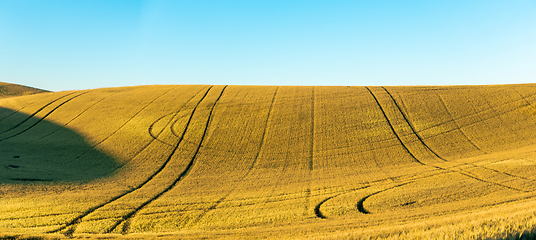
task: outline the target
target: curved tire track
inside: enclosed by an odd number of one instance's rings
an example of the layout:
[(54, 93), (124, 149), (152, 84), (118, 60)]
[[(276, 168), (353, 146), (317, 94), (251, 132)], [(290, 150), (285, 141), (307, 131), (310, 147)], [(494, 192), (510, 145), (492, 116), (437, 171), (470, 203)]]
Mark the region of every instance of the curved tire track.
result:
[[(121, 223), (125, 223), (122, 229), (122, 233), (125, 234), (128, 232), (130, 224), (130, 219), (136, 215), (136, 213), (152, 202), (154, 201), (177, 185), (190, 171), (194, 165), (197, 156), (205, 138), (211, 121), (213, 117), (213, 112), (218, 102), (222, 96), (227, 86), (225, 86), (220, 93), (220, 94), (214, 103), (209, 113), (206, 123), (204, 131), (199, 144), (196, 149), (190, 161), (183, 172), (181, 172), (177, 178), (165, 189), (156, 195), (139, 206), (134, 210), (124, 216), (111, 227), (107, 232), (109, 233), (116, 229)], [(175, 147), (168, 159), (167, 163), (171, 158), (174, 154), (180, 145), (180, 141)], [(193, 112), (187, 124), (188, 127), (193, 116)], [(181, 142), (187, 130), (186, 128), (181, 137)], [(207, 95), (205, 94), (203, 98)]]
[[(89, 209), (78, 216), (63, 226), (57, 229), (47, 232), (48, 233), (55, 233), (60, 232), (68, 228), (71, 228), (65, 232), (65, 235), (68, 236), (72, 235), (74, 233), (76, 225), (81, 222), (82, 219), (90, 214), (103, 207), (111, 203), (116, 201), (125, 196), (141, 188), (145, 185), (151, 180), (159, 173), (163, 170), (171, 158), (171, 155), (164, 164), (147, 179), (142, 183), (130, 190), (113, 198), (106, 202), (94, 207)], [(205, 93), (202, 99), (197, 103), (192, 112), (190, 119), (190, 121), (195, 111), (197, 107), (206, 96), (212, 87), (210, 87)], [(152, 101), (154, 102), (156, 100), (156, 99)], [(149, 106), (152, 102), (148, 104)]]
[[(151, 125), (149, 129), (148, 128), (149, 134), (154, 139), (148, 143), (137, 152), (132, 158), (132, 159), (136, 157), (142, 152), (149, 146), (153, 143), (154, 140), (158, 141), (166, 145), (171, 146), (173, 146), (172, 145), (168, 143), (161, 140), (152, 136), (151, 132), (151, 128), (158, 120), (152, 124)], [(178, 108), (177, 112), (174, 114), (178, 114), (189, 102), (206, 89), (207, 88), (204, 88), (194, 95)], [(160, 135), (165, 129), (169, 123), (168, 123), (157, 136), (158, 138)], [(210, 90), (211, 86), (209, 86), (207, 92)], [(200, 99), (199, 104), (201, 101)], [(166, 114), (164, 117), (167, 116)]]
[[(406, 122), (410, 127), (413, 133), (426, 148), (427, 149), (437, 157), (442, 160), (447, 162), (447, 160), (441, 157), (426, 144), (423, 139), (417, 132), (409, 120), (407, 116), (401, 108), (399, 104), (396, 100), (391, 94), (385, 87), (381, 88), (389, 95), (393, 102), (397, 107)], [(535, 180), (530, 179), (503, 172), (497, 170), (484, 167), (470, 163), (467, 165), (470, 165), (476, 168), (480, 168), (492, 171), (496, 173), (504, 174), (505, 175), (519, 179), (530, 180), (528, 181), (536, 182)], [(483, 151), (477, 146), (462, 132), (465, 137), (469, 140), (469, 142), (479, 150)], [(528, 191), (513, 188), (511, 189), (515, 189), (519, 191), (528, 192)], [(459, 130), (459, 126), (457, 123), (458, 128)], [(443, 102), (442, 98), (440, 100)], [(450, 111), (449, 114), (450, 116)], [(452, 119), (452, 114), (451, 117)], [(468, 176), (470, 175), (465, 175)]]
[(370, 212), (365, 209), (363, 205), (365, 200), (368, 199), (368, 198), (383, 192), (397, 188), (411, 183), (413, 182), (407, 182), (405, 183), (404, 183), (379, 191), (376, 192), (368, 195), (364, 197), (357, 202), (356, 207), (358, 211), (364, 214), (370, 214)]
[[(403, 142), (398, 134), (395, 130), (390, 120), (387, 116), (384, 110), (379, 101), (375, 95), (370, 89), (369, 87), (365, 87), (373, 97), (380, 109), (383, 115), (386, 119), (388, 124), (398, 140), (403, 147), (410, 155), (415, 161), (422, 165), (432, 167), (438, 169), (444, 170), (450, 172), (454, 172), (479, 181), (491, 184), (512, 190), (523, 192), (528, 192), (521, 189), (514, 188), (509, 186), (494, 182), (482, 179), (464, 172), (460, 171), (453, 170), (449, 168), (445, 168), (437, 166), (426, 164), (419, 160), (409, 149)], [(360, 212), (367, 214), (370, 213), (362, 207), (364, 201), (371, 196), (383, 192), (381, 191), (368, 196), (367, 196), (360, 200), (356, 206)], [(394, 187), (399, 187), (398, 185)]]
[(174, 113), (170, 113), (163, 116), (162, 116), (150, 125), (148, 131), (149, 134), (153, 139), (162, 143), (169, 146), (173, 146), (173, 145), (164, 141), (160, 139), (159, 138), (160, 135), (165, 129), (169, 124), (171, 121), (171, 120), (167, 123), (166, 123), (165, 127), (156, 134), (154, 133), (153, 132), (154, 125), (163, 120), (163, 119), (172, 115), (174, 115)]
[(177, 88), (173, 88), (165, 92), (161, 95), (155, 98), (150, 102), (139, 110), (131, 117), (120, 126), (113, 132), (109, 135), (103, 139), (99, 142), (92, 146), (93, 149), (103, 143), (118, 132), (123, 128), (133, 119), (140, 114), (144, 110), (160, 98), (164, 96), (168, 93)]
[[(273, 108), (273, 107), (277, 93), (279, 89), (279, 85), (274, 92), (268, 112), (267, 117), (265, 122), (265, 126), (263, 132), (261, 136), (261, 140), (259, 145), (258, 150), (252, 163), (250, 167), (246, 173), (240, 179), (244, 179), (250, 175), (250, 174), (257, 164), (260, 153), (265, 143), (265, 136), (268, 128), (268, 124)], [(223, 197), (218, 200), (201, 214), (194, 220), (192, 221), (191, 225), (195, 225), (205, 216), (211, 211), (214, 210), (224, 201), (236, 190), (236, 187), (230, 191)]]
[[(149, 133), (153, 139), (163, 143), (170, 146), (173, 146), (173, 144), (168, 143), (160, 139), (159, 140), (160, 135), (164, 132), (167, 127), (170, 126), (169, 128), (174, 136), (180, 139), (181, 137), (175, 130), (174, 132), (173, 126), (177, 120), (172, 124), (171, 123), (179, 114), (184, 106), (192, 100), (204, 90), (206, 88), (202, 88), (199, 92), (195, 94), (190, 98), (181, 106), (177, 112), (165, 115), (161, 117), (153, 123), (150, 126), (148, 130)], [(160, 121), (164, 118), (169, 116), (173, 115), (162, 130), (155, 135), (152, 131), (154, 125)], [(211, 85), (209, 88), (208, 86), (207, 94), (212, 87)]]
[(412, 157), (414, 160), (422, 165), (431, 167), (447, 171), (454, 172), (461, 174), (470, 178), (472, 178), (482, 182), (493, 184), (505, 188), (522, 192), (528, 192), (523, 190), (515, 188), (498, 183), (490, 181), (485, 180), (461, 171), (459, 171), (453, 170), (449, 168), (445, 168), (432, 165), (426, 164), (417, 159), (416, 157), (408, 148), (403, 142), (396, 131), (395, 130), (391, 122), (387, 116), (383, 108), (379, 102), (379, 101), (372, 91), (367, 87), (366, 86), (367, 89), (374, 98), (378, 106), (379, 106), (391, 129), (396, 136), (400, 143), (404, 148)]
[[(362, 187), (346, 190), (334, 195), (327, 198), (318, 203), (315, 207), (315, 215), (319, 218), (324, 219), (328, 218), (321, 212), (321, 208), (323, 204), (336, 197), (356, 191), (362, 190), (371, 187), (375, 183), (377, 184), (386, 181), (391, 181), (394, 183), (396, 182), (393, 177), (388, 177), (386, 178), (377, 180), (370, 182), (366, 185)], [(430, 170), (418, 173), (417, 175), (413, 174), (405, 174), (394, 178), (404, 178), (410, 176), (410, 178), (406, 180), (400, 182), (405, 182), (402, 185), (408, 184), (416, 181), (443, 174), (446, 172), (440, 169), (433, 169), (435, 170)], [(432, 175), (418, 176), (434, 171), (441, 171)], [(369, 196), (364, 199), (369, 197)]]

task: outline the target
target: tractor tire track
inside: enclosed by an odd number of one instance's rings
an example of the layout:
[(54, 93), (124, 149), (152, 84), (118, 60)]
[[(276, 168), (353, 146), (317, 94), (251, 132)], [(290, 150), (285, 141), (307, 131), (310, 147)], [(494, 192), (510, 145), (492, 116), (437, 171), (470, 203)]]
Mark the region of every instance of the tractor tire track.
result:
[[(156, 101), (178, 87), (175, 87), (165, 92), (161, 95), (154, 99), (146, 105), (143, 107), (137, 112), (129, 119), (123, 124), (119, 127), (116, 130), (106, 137), (99, 142), (95, 144), (75, 158), (76, 159), (77, 159), (86, 154), (93, 149), (103, 143), (111, 137), (113, 136), (123, 128), (133, 119), (138, 115), (144, 110)], [(142, 146), (141, 150), (136, 153), (132, 158), (134, 158), (139, 154), (153, 142), (151, 141), (143, 147)], [(124, 165), (123, 163), (122, 165), (115, 169), (113, 170), (116, 171), (124, 166)]]
[(76, 116), (64, 124), (63, 123), (63, 127), (59, 127), (59, 128), (44, 136), (36, 140), (40, 140), (45, 138), (51, 135), (65, 127), (72, 122), (78, 118), (90, 109), (97, 105), (97, 104), (110, 97), (117, 94), (117, 93), (103, 98), (94, 103), (81, 112)]
[(170, 120), (160, 132), (156, 134), (154, 133), (153, 132), (154, 125), (155, 125), (163, 119), (174, 114), (175, 113), (169, 113), (159, 118), (149, 126), (148, 131), (149, 134), (153, 139), (162, 143), (169, 146), (173, 146), (173, 145), (158, 138), (160, 135), (165, 129), (169, 124), (172, 121)]
[(308, 165), (309, 173), (309, 184), (307, 189), (306, 190), (305, 216), (309, 210), (309, 206), (311, 201), (311, 195), (313, 178), (314, 160), (315, 135), (315, 89), (313, 85), (312, 89), (311, 106), (311, 120), (310, 118), (311, 126), (310, 131), (311, 137), (309, 157)]
[(527, 99), (533, 96), (536, 95), (536, 94), (530, 95), (527, 97), (524, 96), (520, 91), (515, 88), (512, 88), (512, 90), (516, 92), (527, 104), (529, 106), (533, 105), (532, 104), (531, 101), (530, 101)]
[(46, 214), (31, 216), (26, 216), (14, 217), (0, 218), (1, 221), (11, 220), (15, 220), (30, 219), (37, 218), (52, 217), (56, 216), (69, 215), (73, 213), (49, 213), (51, 214)]
[[(375, 100), (387, 121), (390, 128), (397, 138), (403, 147), (410, 155), (414, 161), (424, 166), (432, 167), (438, 169), (444, 170), (445, 171), (457, 173), (476, 180), (479, 181), (498, 186), (508, 189), (517, 191), (522, 192), (528, 192), (521, 189), (514, 188), (506, 185), (482, 179), (464, 172), (460, 171), (453, 170), (449, 168), (445, 168), (424, 163), (417, 158), (408, 148), (402, 141), (400, 137), (396, 131), (395, 131), (394, 127), (389, 119), (379, 101), (372, 91), (367, 87), (365, 87), (369, 92)], [(364, 209), (359, 209), (360, 203), (362, 207), (362, 203), (370, 196), (368, 196), (362, 199), (361, 199), (357, 206), (359, 211), (363, 213)], [(399, 187), (398, 185), (394, 187)]]
[[(169, 162), (171, 158), (171, 155), (162, 166), (156, 171), (147, 179), (142, 183), (135, 187), (113, 198), (106, 202), (94, 207), (89, 209), (76, 217), (72, 220), (63, 226), (57, 229), (47, 232), (48, 233), (56, 233), (64, 230), (70, 228), (64, 235), (69, 236), (75, 231), (75, 225), (81, 222), (82, 218), (83, 218), (94, 212), (99, 209), (111, 203), (116, 201), (125, 196), (141, 188), (154, 178), (157, 174), (161, 172)], [(203, 97), (196, 105), (193, 110), (188, 123), (187, 126), (188, 127), (191, 119), (193, 116), (197, 107), (206, 96), (212, 87), (210, 87), (205, 93)]]
[(346, 190), (348, 191), (341, 192), (332, 196), (328, 197), (324, 199), (315, 206), (314, 211), (315, 214), (317, 218), (324, 219), (328, 219), (328, 217), (323, 214), (320, 208), (321, 208), (323, 204), (324, 204), (328, 201), (339, 196), (344, 195), (342, 194), (347, 194), (352, 192), (362, 190), (371, 187), (370, 185), (367, 185), (359, 188), (353, 189)]
[(415, 162), (417, 162), (422, 165), (431, 167), (447, 171), (454, 172), (458, 173), (471, 178), (484, 182), (497, 185), (506, 188), (513, 190), (524, 192), (526, 192), (525, 191), (507, 186), (499, 183), (492, 182), (485, 180), (479, 178), (463, 172), (459, 171), (457, 171), (447, 168), (440, 167), (432, 165), (426, 164), (417, 159), (416, 157), (408, 148), (402, 141), (400, 137), (396, 131), (395, 131), (393, 126), (382, 107), (377, 98), (368, 87), (366, 87), (367, 89), (371, 94), (374, 98), (377, 104), (382, 112), (388, 123), (390, 127), (390, 128), (396, 136), (400, 143), (407, 152), (411, 155)]
[[(414, 161), (424, 166), (428, 166), (422, 162), (416, 158), (416, 157), (408, 148), (403, 142), (398, 134), (395, 130), (393, 125), (390, 120), (387, 116), (385, 111), (377, 98), (370, 89), (369, 87), (365, 87), (374, 99), (381, 111), (389, 126), (391, 130), (406, 152), (412, 157), (413, 161)], [(337, 196), (335, 196), (322, 200), (315, 208), (315, 215), (320, 218), (325, 219), (326, 217), (320, 212), (320, 208), (322, 204), (323, 204), (332, 198)], [(357, 206), (359, 211), (361, 212), (365, 211), (362, 207), (363, 202), (370, 196), (367, 196), (359, 201)], [(434, 168), (440, 169), (442, 168), (435, 167)], [(360, 208), (361, 205), (361, 210)]]
[(467, 139), (469, 143), (479, 151), (485, 154), (487, 154), (487, 152), (483, 150), (474, 143), (466, 134), (462, 129), (458, 123), (459, 122), (455, 119), (454, 118), (451, 112), (447, 106), (442, 96), (440, 94), (439, 96), (440, 102), (447, 112), (450, 118), (456, 126), (456, 127), (466, 139)]
[(444, 161), (448, 161), (446, 160), (440, 156), (427, 145), (424, 141), (422, 137), (418, 134), (413, 125), (412, 125), (404, 111), (403, 112), (399, 104), (391, 94), (386, 88), (382, 86), (382, 88), (389, 96), (390, 97), (400, 113), (401, 113), (405, 121), (408, 125), (410, 128), (412, 132), (418, 139), (425, 148), (432, 153), (438, 158)]
[[(124, 222), (122, 230), (122, 234), (126, 234), (128, 232), (130, 224), (130, 220), (142, 209), (149, 204), (156, 200), (174, 187), (188, 174), (194, 165), (195, 161), (207, 134), (207, 131), (213, 117), (213, 112), (218, 102), (221, 98), (227, 86), (226, 86), (221, 90), (220, 94), (214, 103), (209, 113), (201, 139), (190, 161), (183, 172), (181, 172), (175, 180), (165, 189), (150, 199), (145, 202), (129, 213), (124, 216), (111, 227), (107, 232), (109, 233), (116, 229), (120, 224)], [(180, 144), (180, 141), (174, 149), (169, 157), (168, 161), (172, 159), (170, 158), (174, 155)], [(187, 130), (187, 129), (186, 128), (181, 137), (181, 142)], [(191, 117), (186, 125), (189, 126), (191, 118), (193, 117), (193, 112)]]
[[(240, 179), (244, 179), (250, 175), (250, 174), (257, 164), (260, 153), (265, 143), (265, 138), (268, 127), (268, 122), (269, 122), (276, 96), (279, 89), (279, 85), (274, 92), (268, 112), (267, 117), (265, 122), (265, 126), (263, 132), (261, 136), (261, 140), (259, 144), (258, 150), (251, 165), (248, 170)], [(223, 197), (218, 200), (205, 211), (194, 220), (192, 221), (191, 225), (195, 225), (205, 216), (211, 211), (214, 210), (234, 192), (237, 188), (238, 187), (235, 187), (230, 191)]]
[[(445, 124), (452, 122), (452, 121), (471, 117), (487, 112), (494, 110), (490, 108), (491, 109), (486, 109), (477, 111), (467, 115), (458, 117), (459, 118), (454, 118), (451, 120), (446, 121), (435, 125), (432, 125), (428, 127), (421, 130), (421, 131), (425, 131)], [(464, 126), (459, 126), (462, 127), (466, 127), (484, 121), (494, 118), (498, 117), (501, 115), (496, 115), (494, 116), (480, 119), (479, 121), (476, 121), (471, 124)], [(521, 101), (526, 101), (526, 99), (520, 99), (508, 102), (499, 105), (496, 107), (501, 107), (506, 105), (515, 103)], [(525, 107), (532, 106), (530, 105), (527, 105), (519, 107), (503, 112), (502, 114), (504, 114), (512, 112), (522, 108)], [(536, 96), (536, 94), (532, 94), (524, 98), (530, 98)]]
[(372, 96), (379, 107), (391, 130), (394, 134), (404, 149), (413, 159), (413, 161), (414, 161), (422, 165), (427, 166), (427, 165), (422, 162), (416, 158), (416, 157), (408, 148), (403, 142), (398, 134), (395, 130), (390, 120), (387, 116), (385, 111), (377, 98), (370, 89), (369, 87), (365, 87), (369, 92)]
[[(327, 201), (338, 196), (350, 193), (356, 191), (371, 187), (374, 184), (383, 184), (392, 179), (388, 178), (384, 178), (382, 179), (374, 180), (363, 186), (356, 188), (347, 189), (337, 193), (334, 196), (328, 197), (330, 199), (325, 199), (320, 203), (314, 207), (320, 209), (321, 205)], [(399, 178), (404, 178), (409, 176), (412, 177), (401, 182), (413, 182), (417, 180), (420, 180), (446, 173), (445, 171), (441, 170), (433, 169), (435, 170), (430, 170), (419, 173), (419, 175), (424, 175), (418, 177), (413, 174), (407, 174), (396, 177)], [(237, 208), (259, 204), (255, 202), (259, 202), (265, 197), (248, 197), (228, 202), (233, 203), (234, 202), (236, 206), (229, 206), (229, 208)], [(142, 216), (158, 214), (167, 213), (177, 213), (193, 211), (198, 210), (205, 210), (208, 208), (202, 207), (198, 208), (190, 208), (185, 210), (167, 211), (162, 211), (146, 213), (141, 213), (138, 215)], [(282, 199), (265, 201), (268, 203), (289, 201), (306, 198), (303, 196), (298, 196), (289, 198), (283, 196), (292, 195), (287, 193), (285, 194), (281, 194), (271, 197), (276, 198), (284, 198)], [(214, 202), (197, 202), (195, 203), (183, 203), (180, 205), (190, 206), (188, 205), (209, 204)], [(178, 206), (175, 204), (171, 204), (169, 205), (158, 205), (159, 208), (163, 208), (173, 206)], [(242, 201), (256, 201), (253, 203), (239, 203)], [(442, 171), (439, 173), (431, 173), (435, 171)], [(337, 186), (332, 188), (338, 188), (342, 186)], [(325, 189), (331, 189), (330, 187)], [(430, 174), (432, 175), (425, 175)]]
[[(174, 113), (167, 114), (161, 117), (151, 124), (148, 130), (149, 135), (155, 140), (156, 140), (166, 145), (173, 147), (173, 144), (168, 143), (163, 140), (159, 139), (160, 136), (170, 124), (173, 120), (175, 118), (178, 116), (184, 106), (186, 105), (202, 92), (202, 91), (207, 88), (202, 88), (199, 92), (195, 94), (182, 104), (178, 111)], [(153, 129), (155, 124), (156, 124), (163, 119), (171, 115), (172, 115), (174, 115), (173, 116), (160, 131), (156, 134), (153, 133)], [(180, 139), (180, 137), (170, 126), (170, 129), (174, 135)], [(212, 87), (208, 87), (209, 90)]]
[(407, 182), (405, 183), (399, 184), (390, 188), (385, 189), (368, 195), (364, 197), (357, 202), (356, 207), (358, 211), (364, 214), (370, 214), (370, 212), (365, 209), (363, 205), (365, 200), (368, 199), (368, 198), (383, 192), (397, 188), (411, 183), (413, 182)]
[[(152, 131), (152, 127), (161, 119), (167, 116), (171, 115), (171, 113), (160, 118), (151, 124), (148, 130), (153, 140), (148, 143), (137, 152), (132, 158), (135, 158), (156, 140), (157, 141), (169, 146), (173, 146), (173, 145), (157, 138), (164, 132), (166, 128), (172, 120), (172, 119), (168, 122), (164, 128), (155, 136), (153, 136)], [(204, 90), (207, 88), (203, 88), (184, 103), (180, 107), (174, 115), (178, 115), (187, 104), (191, 101)], [(213, 86), (209, 86), (207, 92), (208, 94), (208, 91)], [(201, 102), (201, 101), (202, 100), (198, 101)]]
[[(37, 125), (41, 122), (47, 117), (58, 109), (65, 104), (76, 98), (89, 92), (90, 91), (85, 91), (87, 92), (84, 92), (74, 96), (63, 102), (54, 108), (44, 116), (38, 120), (30, 126), (23, 130), (11, 136), (0, 139), (0, 142), (7, 140), (20, 135), (36, 126)], [(18, 126), (22, 125), (22, 123), (21, 123), (16, 126)], [(14, 129), (16, 128), (11, 128)]]
[[(396, 180), (392, 177), (389, 177), (381, 179), (369, 182), (364, 186), (357, 188), (345, 190), (341, 192), (331, 196), (324, 199), (315, 206), (315, 215), (319, 218), (324, 219), (328, 219), (320, 210), (323, 204), (324, 204), (330, 200), (339, 196), (342, 195), (361, 190), (372, 187), (375, 184), (381, 184), (386, 182), (384, 181), (390, 181), (396, 184)], [(409, 176), (411, 178), (404, 180), (398, 180), (405, 183), (401, 185), (409, 184), (416, 181), (440, 175), (446, 173), (446, 171), (439, 169), (430, 170), (421, 172), (416, 175), (414, 174), (407, 174), (396, 177), (395, 178), (401, 179)], [(425, 175), (435, 171), (441, 171), (437, 173), (433, 173), (430, 175)], [(371, 196), (369, 196), (362, 200), (364, 201), (367, 198)], [(396, 187), (399, 185), (395, 186)]]
[(123, 128), (131, 121), (148, 107), (156, 101), (170, 92), (177, 88), (173, 88), (166, 91), (162, 94), (159, 96), (155, 98), (150, 102), (140, 109), (131, 117), (120, 126), (113, 132), (109, 135), (103, 139), (99, 142), (93, 145), (91, 148), (94, 148), (98, 146), (103, 143), (118, 132)]
[[(385, 87), (381, 88), (388, 94), (403, 116), (403, 117), (406, 122), (410, 127), (411, 128), (413, 133), (427, 149), (437, 157), (442, 160), (447, 162), (447, 160), (441, 157), (426, 144), (421, 136), (417, 133), (409, 120), (407, 116), (401, 108), (399, 104), (391, 94)], [(517, 176), (503, 172), (497, 170), (479, 166), (471, 163), (467, 164), (470, 165), (476, 168), (482, 168), (484, 169), (494, 171), (492, 172), (503, 174), (515, 178), (529, 180), (529, 179)], [(464, 133), (463, 135), (472, 143), (472, 142)], [(476, 148), (480, 150), (477, 146), (473, 144)], [(527, 192), (528, 191), (522, 190), (523, 192)], [(535, 182), (534, 180), (530, 180), (530, 181)], [(441, 97), (441, 101), (443, 101)]]
[[(25, 119), (21, 122), (15, 126), (9, 129), (2, 132), (0, 132), (0, 134), (2, 134), (11, 130), (21, 125), (32, 118), (33, 117), (45, 108), (63, 98), (76, 93), (77, 92), (73, 92), (64, 95), (46, 104), (33, 113), (31, 114)], [(26, 107), (23, 107), (16, 111), (1, 119), (0, 120), (1, 121), (12, 115), (25, 108)]]
[[(172, 134), (176, 137), (180, 139), (183, 138), (185, 132), (184, 130), (181, 136), (179, 136), (179, 135), (174, 129), (173, 127), (179, 119), (176, 119), (175, 121), (172, 120), (175, 119), (179, 115), (180, 111), (177, 111), (173, 116), (168, 122), (166, 125), (166, 128), (169, 124), (169, 128)], [(189, 102), (193, 99), (200, 93), (204, 90), (202, 89), (196, 94), (190, 98), (187, 102)], [(160, 135), (165, 129), (164, 127), (156, 137), (158, 138)], [(212, 87), (211, 85), (208, 89), (210, 90)], [(187, 104), (185, 102), (185, 104), (183, 106)], [(173, 123), (171, 123), (172, 121), (173, 121)], [(153, 126), (152, 124), (151, 127)]]
[(258, 159), (260, 155), (261, 151), (265, 144), (265, 140), (266, 134), (268, 130), (268, 124), (273, 110), (273, 106), (276, 98), (279, 87), (277, 87), (272, 98), (271, 102), (267, 116), (265, 123), (265, 126), (261, 137), (261, 141), (259, 144), (258, 150), (252, 163), (252, 164), (243, 178), (247, 177), (252, 171), (258, 163)]

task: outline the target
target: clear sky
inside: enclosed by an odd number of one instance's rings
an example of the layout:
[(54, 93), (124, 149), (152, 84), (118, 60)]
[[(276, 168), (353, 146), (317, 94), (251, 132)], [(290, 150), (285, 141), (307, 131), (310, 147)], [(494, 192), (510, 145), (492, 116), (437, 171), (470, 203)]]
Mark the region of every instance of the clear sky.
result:
[(206, 1), (200, 0), (148, 1), (120, 0), (0, 0), (0, 81), (22, 84), (55, 91), (120, 86), (159, 84), (225, 84), (248, 85), (421, 85), (521, 83), (536, 82), (536, 1), (532, 0), (467, 0), (409, 1), (363, 0), (347, 1), (327, 0), (323, 1), (311, 0), (298, 1), (286, 0)]

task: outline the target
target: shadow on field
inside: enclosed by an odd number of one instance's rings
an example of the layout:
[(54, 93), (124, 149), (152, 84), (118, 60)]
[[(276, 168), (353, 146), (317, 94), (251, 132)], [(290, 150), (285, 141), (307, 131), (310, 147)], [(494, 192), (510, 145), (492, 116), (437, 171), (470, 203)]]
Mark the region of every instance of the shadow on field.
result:
[(509, 236), (505, 238), (499, 238), (502, 240), (529, 240), (536, 239), (536, 229), (531, 229), (533, 230), (527, 230), (521, 233), (511, 234), (509, 234)]
[(73, 182), (90, 181), (107, 176), (122, 165), (111, 157), (104, 153), (95, 149), (79, 134), (61, 125), (42, 119), (0, 107), (0, 183), (30, 183)]

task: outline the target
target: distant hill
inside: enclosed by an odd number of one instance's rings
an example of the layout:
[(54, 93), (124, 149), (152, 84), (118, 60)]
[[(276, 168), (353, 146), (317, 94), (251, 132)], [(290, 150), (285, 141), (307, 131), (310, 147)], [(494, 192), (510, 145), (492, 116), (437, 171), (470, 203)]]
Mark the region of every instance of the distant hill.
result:
[(28, 95), (45, 92), (49, 92), (50, 91), (35, 88), (16, 84), (1, 82), (0, 83), (0, 98), (4, 98), (17, 96)]

